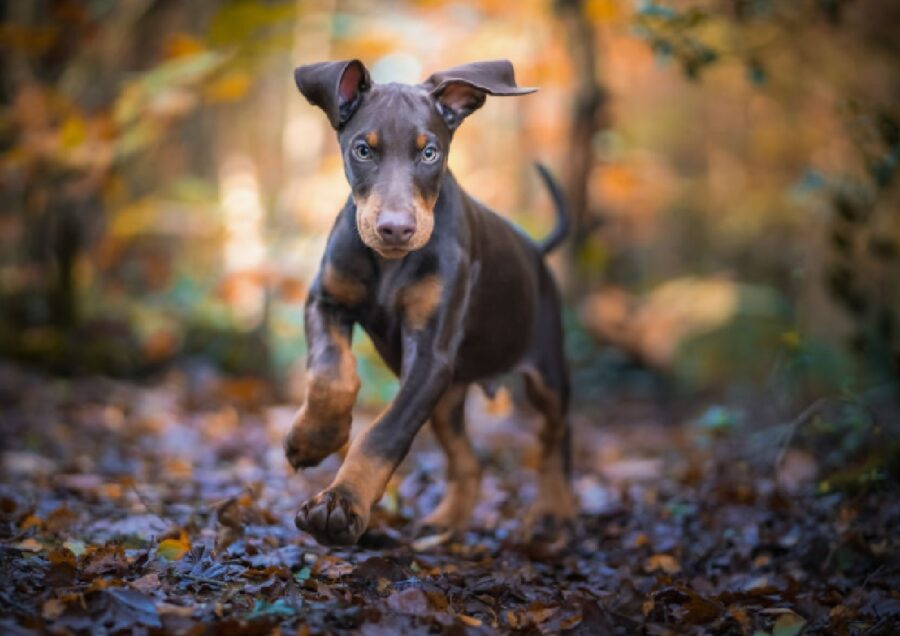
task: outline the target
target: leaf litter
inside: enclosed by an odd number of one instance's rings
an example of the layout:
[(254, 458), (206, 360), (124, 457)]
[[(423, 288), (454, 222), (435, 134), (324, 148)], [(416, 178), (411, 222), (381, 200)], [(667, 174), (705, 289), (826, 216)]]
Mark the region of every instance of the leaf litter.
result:
[(251, 403), (237, 410), (226, 400), (197, 402), (177, 375), (151, 387), (103, 379), (53, 380), (14, 369), (4, 369), (0, 431), (5, 441), (0, 492), (0, 628), (4, 633), (171, 634), (367, 633), (667, 634), (671, 633), (793, 636), (797, 634), (891, 634), (900, 627), (900, 499), (893, 484), (853, 493), (822, 492), (815, 482), (815, 452), (793, 448), (779, 472), (745, 453), (749, 445), (735, 432), (710, 437), (701, 429), (583, 411), (575, 414), (575, 486), (583, 507), (577, 524), (549, 535), (525, 531), (520, 520), (534, 492), (535, 443), (521, 433), (530, 426), (528, 413), (469, 412), (474, 438), (486, 469), (482, 497), (470, 532), (415, 536), (416, 521), (438, 502), (442, 489), (442, 458), (429, 434), (421, 435), (388, 490), (359, 546), (326, 549), (293, 528), (293, 514), (304, 499), (326, 485), (341, 460), (334, 456), (315, 469), (292, 475), (279, 449), (292, 409)]

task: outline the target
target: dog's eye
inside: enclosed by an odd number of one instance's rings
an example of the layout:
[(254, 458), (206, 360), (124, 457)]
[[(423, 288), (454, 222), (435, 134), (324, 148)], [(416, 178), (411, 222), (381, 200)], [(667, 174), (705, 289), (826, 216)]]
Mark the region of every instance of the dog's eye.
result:
[(357, 145), (353, 149), (353, 153), (356, 158), (362, 161), (366, 161), (372, 158), (372, 149), (366, 144), (362, 143)]
[(434, 163), (439, 158), (440, 154), (437, 148), (433, 144), (425, 147), (422, 151), (421, 156), (423, 161), (427, 163)]

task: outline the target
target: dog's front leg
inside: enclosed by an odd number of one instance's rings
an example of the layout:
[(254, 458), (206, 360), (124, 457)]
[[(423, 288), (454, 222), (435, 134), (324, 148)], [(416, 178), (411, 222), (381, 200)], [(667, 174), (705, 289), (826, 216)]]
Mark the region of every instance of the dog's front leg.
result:
[(352, 411), (360, 384), (355, 368), (355, 360), (350, 350), (352, 323), (344, 309), (316, 291), (312, 291), (305, 307), (305, 325), (308, 348), (306, 394), (303, 406), (298, 411), (284, 444), (287, 459), (295, 469), (317, 465), (327, 456), (341, 448), (348, 441), (352, 418)]
[[(403, 348), (403, 365), (400, 390), (391, 405), (369, 428), (354, 439), (344, 462), (330, 487), (305, 503), (297, 514), (296, 523), (299, 528), (312, 534), (321, 544), (350, 544), (355, 542), (367, 527), (371, 508), (380, 498), (393, 472), (405, 456), (415, 436), (431, 414), (438, 400), (449, 388), (453, 375), (452, 363), (462, 335), (461, 319), (465, 311), (470, 286), (468, 277), (461, 275), (450, 291), (444, 295), (443, 285), (437, 277), (423, 283), (433, 288), (411, 288), (410, 301), (404, 305)], [(434, 306), (429, 306), (428, 297), (434, 297)]]

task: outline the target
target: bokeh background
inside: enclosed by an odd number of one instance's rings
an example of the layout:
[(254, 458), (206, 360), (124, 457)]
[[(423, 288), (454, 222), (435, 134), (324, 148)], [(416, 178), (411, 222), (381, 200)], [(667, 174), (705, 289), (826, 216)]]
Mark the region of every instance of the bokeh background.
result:
[[(549, 203), (530, 165), (536, 159), (547, 162), (563, 181), (576, 219), (575, 238), (551, 262), (567, 297), (566, 322), (578, 407), (596, 413), (627, 400), (714, 405), (704, 416), (728, 424), (753, 404), (778, 420), (824, 395), (861, 396), (896, 385), (900, 363), (897, 160), (900, 155), (900, 75), (898, 63), (900, 6), (892, 0), (741, 0), (309, 1), (36, 0), (0, 3), (0, 356), (53, 375), (98, 374), (143, 378), (175, 373), (192, 383), (213, 383), (235, 400), (299, 400), (303, 383), (302, 305), (332, 221), (348, 192), (333, 134), (321, 113), (296, 93), (291, 70), (301, 63), (359, 57), (378, 81), (418, 82), (439, 69), (478, 59), (512, 59), (520, 85), (540, 86), (538, 94), (518, 99), (493, 98), (458, 131), (449, 163), (467, 190), (538, 237), (553, 223)], [(362, 405), (376, 407), (390, 398), (396, 386), (361, 333), (354, 344), (363, 381)]]

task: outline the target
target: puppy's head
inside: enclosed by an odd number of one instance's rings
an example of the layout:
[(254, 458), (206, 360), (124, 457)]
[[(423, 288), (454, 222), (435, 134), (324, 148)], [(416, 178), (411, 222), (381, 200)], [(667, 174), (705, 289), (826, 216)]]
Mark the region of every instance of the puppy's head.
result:
[(345, 170), (356, 206), (357, 228), (364, 243), (383, 257), (399, 258), (426, 245), (431, 237), (434, 226), (434, 211), (453, 133), (465, 117), (481, 107), (487, 95), (522, 95), (537, 89), (516, 87), (512, 64), (507, 61), (477, 62), (434, 74), (420, 85), (387, 84), (375, 86), (361, 61), (352, 60), (301, 66), (295, 70), (295, 80), (300, 91), (310, 103), (321, 108), (338, 134)]

